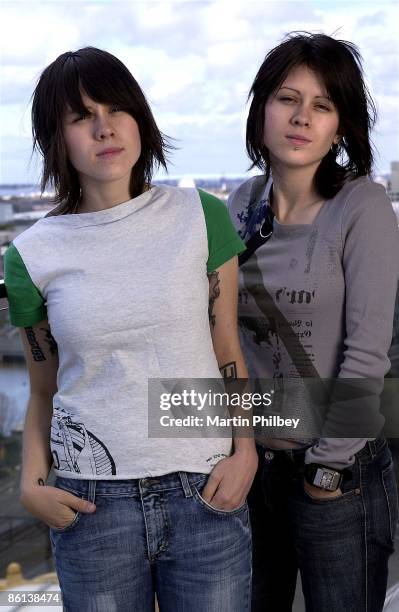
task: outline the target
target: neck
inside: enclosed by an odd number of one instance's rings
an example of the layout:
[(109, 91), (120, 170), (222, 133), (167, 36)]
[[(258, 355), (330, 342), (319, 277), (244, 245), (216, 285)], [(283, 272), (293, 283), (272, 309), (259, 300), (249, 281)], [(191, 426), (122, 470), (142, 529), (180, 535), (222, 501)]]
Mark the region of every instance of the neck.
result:
[(297, 215), (303, 215), (308, 209), (317, 205), (321, 205), (323, 199), (314, 186), (314, 168), (282, 169), (278, 167), (272, 167), (273, 183), (273, 210), (278, 220), (284, 222)]
[(81, 181), (82, 189), (82, 196), (77, 206), (77, 213), (96, 212), (108, 209), (131, 199), (129, 188), (129, 184), (125, 181), (122, 182), (116, 181), (109, 183), (93, 183), (85, 181)]

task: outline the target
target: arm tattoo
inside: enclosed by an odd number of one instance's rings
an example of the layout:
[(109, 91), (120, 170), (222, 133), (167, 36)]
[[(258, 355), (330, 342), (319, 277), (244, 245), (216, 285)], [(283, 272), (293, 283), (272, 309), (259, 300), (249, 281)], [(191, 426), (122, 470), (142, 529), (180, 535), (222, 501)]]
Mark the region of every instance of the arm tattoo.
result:
[(216, 315), (213, 314), (213, 310), (216, 299), (220, 296), (220, 284), (219, 273), (215, 271), (209, 274), (208, 273), (209, 285), (209, 298), (208, 315), (210, 324), (214, 329), (216, 322)]
[(38, 484), (41, 486), (45, 486), (44, 480), (41, 478), (38, 479)]
[(48, 344), (49, 350), (52, 355), (56, 354), (58, 349), (57, 350), (57, 345), (55, 340), (51, 333), (50, 329), (46, 328), (40, 328), (41, 330), (45, 332), (45, 340)]
[(237, 379), (237, 371), (236, 362), (229, 362), (219, 368), (224, 380), (226, 381), (235, 380)]
[(35, 332), (32, 327), (26, 327), (25, 330), (28, 341), (31, 348), (31, 351), (34, 361), (45, 361), (46, 358), (36, 338)]

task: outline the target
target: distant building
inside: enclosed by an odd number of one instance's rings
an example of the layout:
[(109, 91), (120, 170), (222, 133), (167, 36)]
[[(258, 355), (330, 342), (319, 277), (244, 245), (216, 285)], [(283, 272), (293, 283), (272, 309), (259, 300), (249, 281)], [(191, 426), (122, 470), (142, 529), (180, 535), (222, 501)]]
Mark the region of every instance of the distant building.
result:
[(0, 256), (3, 256), (6, 249), (9, 244), (15, 237), (15, 231), (11, 228), (7, 230), (0, 230)]
[(0, 203), (0, 224), (2, 224), (7, 223), (13, 219), (13, 208), (12, 204), (8, 203)]
[(391, 161), (391, 170), (388, 193), (392, 201), (399, 202), (399, 161)]
[(178, 187), (185, 188), (195, 188), (196, 184), (193, 178), (186, 176), (180, 179), (178, 183)]
[(24, 356), (22, 344), (19, 332), (20, 331), (7, 322), (0, 328), (0, 361), (13, 362), (24, 362)]
[(395, 161), (391, 162), (391, 190), (397, 192), (399, 192), (399, 161)]
[(388, 181), (386, 177), (381, 175), (379, 175), (374, 177), (373, 178), (374, 182), (381, 184), (387, 191), (388, 188)]
[(13, 218), (16, 223), (32, 223), (44, 217), (48, 213), (50, 209), (46, 208), (39, 208), (41, 209), (27, 211), (14, 214)]

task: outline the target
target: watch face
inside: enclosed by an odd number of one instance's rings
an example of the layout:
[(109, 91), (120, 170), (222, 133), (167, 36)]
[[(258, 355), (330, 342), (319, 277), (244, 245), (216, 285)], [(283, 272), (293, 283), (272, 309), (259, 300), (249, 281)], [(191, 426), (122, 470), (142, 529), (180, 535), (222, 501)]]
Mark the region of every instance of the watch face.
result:
[(333, 470), (318, 468), (314, 477), (313, 485), (322, 488), (326, 490), (334, 491), (338, 488), (340, 479), (340, 473)]

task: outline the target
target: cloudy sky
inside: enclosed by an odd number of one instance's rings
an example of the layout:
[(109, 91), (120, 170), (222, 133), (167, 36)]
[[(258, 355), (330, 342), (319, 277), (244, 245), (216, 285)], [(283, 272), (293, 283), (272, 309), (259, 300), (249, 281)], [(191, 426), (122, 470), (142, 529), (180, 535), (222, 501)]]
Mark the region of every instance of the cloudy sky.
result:
[(0, 183), (36, 183), (40, 172), (40, 161), (34, 158), (31, 162), (30, 113), (29, 100), (40, 72), (62, 52), (88, 45), (96, 46), (112, 52), (126, 64), (144, 89), (160, 128), (175, 139), (179, 149), (173, 156), (169, 175), (236, 175), (245, 173), (248, 163), (244, 150), (244, 133), (247, 91), (266, 52), (292, 30), (322, 32), (355, 42), (362, 52), (368, 82), (377, 103), (379, 119), (373, 140), (379, 153), (376, 162), (377, 173), (389, 172), (391, 160), (399, 160), (399, 125), (398, 106), (399, 70), (398, 1), (353, 0), (293, 1), (212, 0), (208, 1), (96, 0), (83, 2), (2, 0), (0, 19), (1, 69)]

